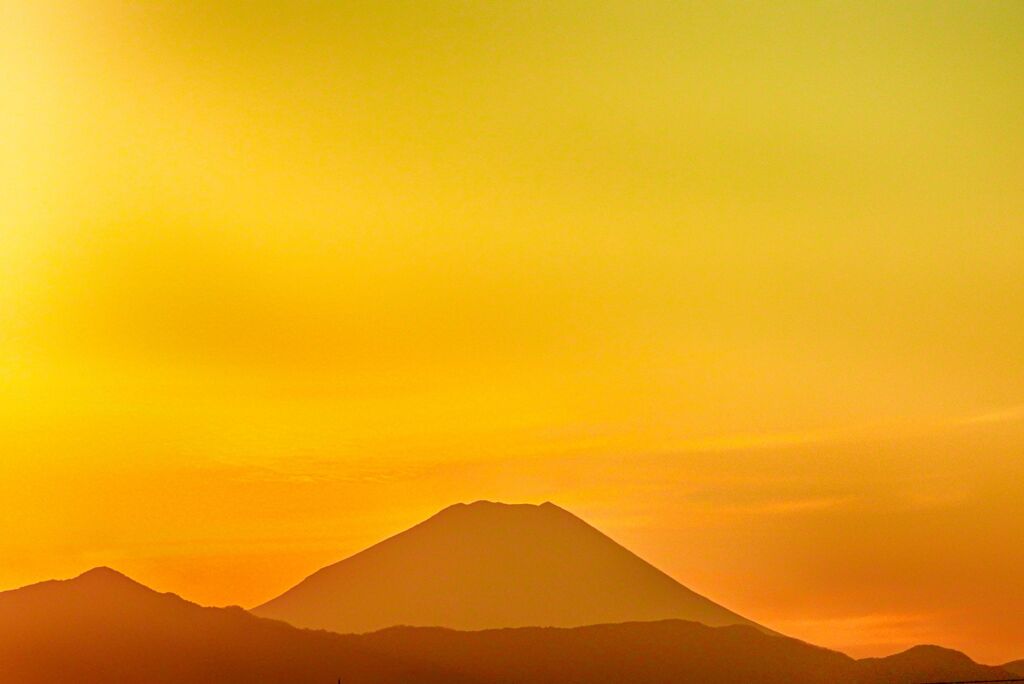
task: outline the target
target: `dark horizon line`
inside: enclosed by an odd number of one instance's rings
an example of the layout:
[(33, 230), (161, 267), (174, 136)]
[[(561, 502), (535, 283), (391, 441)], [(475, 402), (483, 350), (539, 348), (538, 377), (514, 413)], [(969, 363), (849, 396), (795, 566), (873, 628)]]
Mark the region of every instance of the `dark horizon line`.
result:
[(973, 680), (936, 681), (930, 682), (922, 682), (918, 684), (989, 684), (997, 682), (1024, 682), (1024, 678), (1012, 678), (1010, 679), (995, 679)]

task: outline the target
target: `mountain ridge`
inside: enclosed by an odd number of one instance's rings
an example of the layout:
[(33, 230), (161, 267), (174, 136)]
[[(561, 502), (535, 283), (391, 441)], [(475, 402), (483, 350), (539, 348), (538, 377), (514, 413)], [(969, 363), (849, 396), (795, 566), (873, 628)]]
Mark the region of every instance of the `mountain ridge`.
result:
[(715, 627), (679, 620), (596, 625), (572, 628), (528, 627), (466, 632), (434, 627), (394, 627), (362, 636), (300, 629), (279, 621), (256, 617), (240, 608), (207, 608), (168, 593), (159, 593), (115, 571), (100, 568), (72, 579), (43, 582), (0, 594), (0, 680), (29, 684), (47, 684), (59, 679), (85, 684), (178, 684), (238, 684), (255, 681), (277, 684), (341, 680), (349, 684), (382, 684), (399, 681), (415, 684), (510, 684), (529, 680), (533, 684), (666, 684), (682, 681), (725, 684), (743, 680), (755, 684), (899, 684), (942, 679), (1009, 679), (1009, 672), (976, 664), (963, 654), (935, 647), (917, 647), (888, 658), (857, 661), (844, 654), (742, 625)]
[(1000, 666), (1001, 668), (1019, 676), (1024, 678), (1024, 659), (1011, 661)]

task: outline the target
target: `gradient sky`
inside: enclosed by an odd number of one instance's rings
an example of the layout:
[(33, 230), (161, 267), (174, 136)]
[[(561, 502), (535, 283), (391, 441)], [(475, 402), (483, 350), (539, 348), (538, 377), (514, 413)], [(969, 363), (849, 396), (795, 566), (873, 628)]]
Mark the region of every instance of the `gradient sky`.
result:
[(775, 629), (859, 655), (888, 653), (917, 642), (939, 642), (991, 663), (1024, 657), (1024, 89), (1024, 4), (1008, 2), (794, 3), (128, 2), (5, 0), (0, 11), (0, 122), (0, 587), (8, 588), (106, 563), (154, 587), (208, 604), (261, 603), (317, 569), (459, 500), (553, 501), (577, 513), (701, 593)]

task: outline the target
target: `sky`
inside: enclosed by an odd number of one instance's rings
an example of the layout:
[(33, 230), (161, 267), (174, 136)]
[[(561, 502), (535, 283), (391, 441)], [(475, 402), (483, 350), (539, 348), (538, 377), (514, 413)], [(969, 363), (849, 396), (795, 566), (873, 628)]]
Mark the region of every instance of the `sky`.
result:
[(698, 592), (776, 630), (859, 656), (891, 653), (919, 642), (942, 643), (989, 663), (1024, 657), (1024, 353), (1024, 4), (1003, 2), (287, 2), (130, 2), (5, 0), (0, 11), (0, 388), (0, 589), (110, 565), (156, 588), (210, 605), (260, 604), (312, 572), (461, 500), (552, 501), (578, 514)]

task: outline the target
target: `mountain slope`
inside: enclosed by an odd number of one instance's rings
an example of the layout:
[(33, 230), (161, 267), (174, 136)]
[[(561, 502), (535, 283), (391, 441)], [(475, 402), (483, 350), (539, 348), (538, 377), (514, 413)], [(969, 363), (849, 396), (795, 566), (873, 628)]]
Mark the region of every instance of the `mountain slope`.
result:
[(1009, 678), (1013, 675), (1005, 669), (980, 665), (961, 652), (933, 645), (921, 645), (885, 658), (867, 658), (860, 661), (861, 668), (870, 681), (908, 681), (925, 682), (995, 680)]
[(393, 656), (368, 654), (345, 637), (296, 629), (283, 623), (257, 618), (239, 608), (203, 608), (170, 594), (159, 594), (107, 568), (99, 568), (68, 581), (51, 581), (0, 594), (0, 681), (21, 684), (40, 684), (66, 680), (82, 684), (138, 683), (153, 684), (239, 684), (252, 681), (283, 684), (297, 682), (335, 682), (339, 676), (347, 682), (370, 684), (398, 681), (437, 683), (460, 680), (434, 669), (407, 665)]
[(434, 628), (393, 628), (360, 637), (373, 651), (399, 653), (417, 661), (455, 670), (477, 681), (505, 684), (528, 682), (532, 684), (674, 684), (679, 682), (777, 684), (832, 684), (836, 682), (857, 682), (858, 663), (845, 655), (784, 637), (769, 635), (749, 626), (710, 627), (689, 621), (669, 620), (654, 622), (610, 624), (571, 628), (521, 628), (465, 632)]
[(288, 621), (294, 625), (343, 632), (368, 632), (395, 625), (440, 626), (465, 630), (526, 626), (571, 626), (678, 618), (716, 626), (754, 623), (689, 590), (570, 513), (548, 502), (539, 506), (480, 502), (452, 506), (410, 529), (316, 573), (277, 598), (254, 609), (254, 614)]
[(995, 680), (1012, 678), (1009, 672), (975, 663), (962, 653), (928, 646), (916, 647), (894, 656), (857, 661), (845, 655), (786, 637), (770, 635), (749, 626), (708, 627), (694, 622), (670, 620), (657, 622), (599, 625), (567, 629), (527, 628), (464, 632), (430, 628), (394, 628), (359, 637), (372, 650), (382, 653), (401, 653), (406, 658), (456, 671), (482, 682), (546, 684), (667, 684), (680, 682), (769, 684), (912, 684), (931, 681)]
[(345, 635), (297, 629), (281, 622), (257, 618), (238, 608), (203, 608), (169, 594), (158, 594), (109, 569), (97, 569), (70, 581), (48, 582), (0, 594), (0, 682), (40, 684), (66, 680), (82, 684), (239, 684), (252, 682), (300, 684), (332, 683), (340, 679), (347, 684), (509, 684), (527, 682), (534, 684), (666, 684), (680, 682), (774, 684), (905, 684), (936, 679), (998, 679), (1010, 673), (976, 665), (961, 654), (927, 646), (888, 658), (862, 661), (747, 626), (713, 627), (677, 620), (570, 628), (526, 628), (463, 632), (440, 628), (394, 628), (366, 635)]
[(1024, 659), (1021, 659), (1007, 663), (1001, 666), (1001, 668), (1024, 678)]

